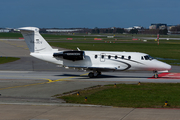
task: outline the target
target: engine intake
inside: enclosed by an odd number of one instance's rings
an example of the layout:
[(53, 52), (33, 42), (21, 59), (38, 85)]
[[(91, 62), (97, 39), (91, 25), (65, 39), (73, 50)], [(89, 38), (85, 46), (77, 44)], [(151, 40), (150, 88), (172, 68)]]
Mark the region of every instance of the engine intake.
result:
[(53, 56), (58, 58), (63, 57), (63, 59), (70, 60), (74, 61), (81, 60), (85, 59), (85, 55), (84, 51), (65, 51), (62, 53), (54, 53)]

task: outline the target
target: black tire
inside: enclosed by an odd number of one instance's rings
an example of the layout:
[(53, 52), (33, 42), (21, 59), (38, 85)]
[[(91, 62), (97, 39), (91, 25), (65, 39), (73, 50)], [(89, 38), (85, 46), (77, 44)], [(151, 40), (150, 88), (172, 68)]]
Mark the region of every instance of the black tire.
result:
[(94, 77), (94, 73), (91, 72), (88, 74), (89, 78), (93, 78)]

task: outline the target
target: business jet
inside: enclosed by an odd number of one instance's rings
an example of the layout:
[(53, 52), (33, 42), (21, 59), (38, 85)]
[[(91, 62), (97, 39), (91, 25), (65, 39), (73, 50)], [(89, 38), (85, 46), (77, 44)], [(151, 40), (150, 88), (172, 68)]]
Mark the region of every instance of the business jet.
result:
[(40, 34), (39, 32), (39, 28), (33, 27), (21, 27), (23, 28), (19, 28), (20, 32), (21, 32), (30, 51), (30, 55), (39, 59), (50, 62), (55, 64), (60, 65), (66, 68), (70, 68), (92, 71), (88, 74), (89, 78), (91, 78), (96, 77), (102, 73), (100, 72), (107, 71), (117, 71), (134, 70), (149, 71), (153, 71), (154, 73), (154, 77), (156, 78), (158, 77), (158, 73), (163, 72), (167, 72), (171, 69), (170, 65), (152, 58), (150, 55), (144, 53), (136, 52), (121, 52), (99, 51), (83, 51), (78, 48), (74, 51), (58, 51), (58, 49), (53, 49), (47, 42)]

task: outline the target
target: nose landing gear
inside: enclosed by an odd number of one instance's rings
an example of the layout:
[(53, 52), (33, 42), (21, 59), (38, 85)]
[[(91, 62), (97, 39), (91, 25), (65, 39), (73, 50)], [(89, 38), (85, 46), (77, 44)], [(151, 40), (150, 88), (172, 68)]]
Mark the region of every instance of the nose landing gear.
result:
[(158, 77), (158, 72), (157, 71), (153, 71), (154, 75), (154, 78), (158, 78), (159, 76)]
[(93, 78), (94, 77), (94, 73), (92, 72), (91, 72), (88, 74), (89, 78)]

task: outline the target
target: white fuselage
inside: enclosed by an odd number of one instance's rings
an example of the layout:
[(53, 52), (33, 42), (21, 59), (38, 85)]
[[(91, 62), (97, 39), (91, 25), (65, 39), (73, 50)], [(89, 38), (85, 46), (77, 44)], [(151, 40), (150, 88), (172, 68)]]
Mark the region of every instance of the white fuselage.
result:
[(99, 51), (84, 51), (85, 53), (85, 58), (82, 60), (75, 61), (63, 59), (64, 58), (57, 58), (53, 57), (53, 53), (40, 53), (42, 54), (36, 53), (31, 53), (31, 55), (42, 60), (43, 60), (56, 64), (62, 65), (67, 67), (78, 68), (100, 68), (104, 69), (108, 68), (112, 70), (138, 70), (157, 71), (161, 71), (170, 70), (171, 68), (171, 66), (170, 65), (163, 62), (159, 61), (155, 59), (147, 58), (144, 56), (148, 56), (148, 55), (144, 53), (134, 52), (117, 52)]

